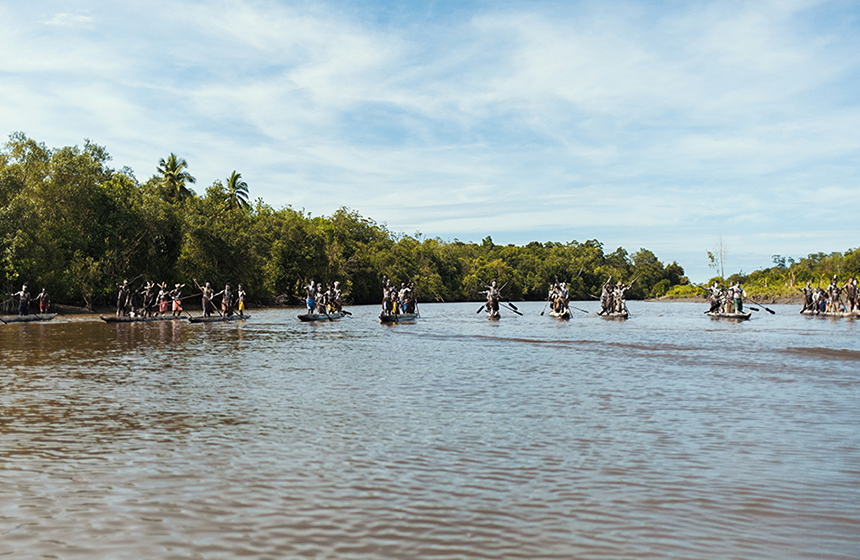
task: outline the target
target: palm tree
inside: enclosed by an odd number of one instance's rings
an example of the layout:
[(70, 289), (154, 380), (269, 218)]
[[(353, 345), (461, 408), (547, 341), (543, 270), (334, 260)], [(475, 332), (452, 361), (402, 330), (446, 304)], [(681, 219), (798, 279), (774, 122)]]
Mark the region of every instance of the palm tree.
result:
[(187, 183), (195, 183), (196, 179), (185, 170), (188, 164), (185, 160), (171, 153), (167, 159), (161, 159), (157, 170), (162, 176), (162, 185), (164, 189), (165, 195), (169, 200), (181, 201), (189, 197), (193, 193), (184, 185)]
[(226, 191), (224, 200), (226, 209), (239, 209), (246, 212), (251, 208), (248, 202), (248, 184), (241, 179), (241, 174), (234, 170), (231, 175), (227, 180)]

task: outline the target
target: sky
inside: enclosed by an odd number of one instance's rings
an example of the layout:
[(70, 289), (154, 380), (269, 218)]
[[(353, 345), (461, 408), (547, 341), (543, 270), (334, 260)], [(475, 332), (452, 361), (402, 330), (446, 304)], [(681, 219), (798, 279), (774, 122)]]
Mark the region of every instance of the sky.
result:
[(169, 1), (125, 2), (37, 1), (0, 3), (0, 138), (19, 131), (51, 148), (81, 145), (87, 139), (108, 149), (114, 168), (130, 167), (141, 182), (155, 174), (159, 160), (172, 152), (187, 160), (198, 194), (236, 169), (248, 184), (251, 197), (277, 208), (288, 206), (319, 216), (346, 206), (398, 233), (478, 242), (490, 235), (496, 244), (599, 239), (606, 251), (650, 249), (665, 263), (677, 261), (695, 283), (715, 275), (706, 255), (723, 243), (726, 274), (769, 267), (777, 254), (797, 259), (811, 253), (845, 251), (860, 245), (860, 4), (852, 1), (480, 1)]

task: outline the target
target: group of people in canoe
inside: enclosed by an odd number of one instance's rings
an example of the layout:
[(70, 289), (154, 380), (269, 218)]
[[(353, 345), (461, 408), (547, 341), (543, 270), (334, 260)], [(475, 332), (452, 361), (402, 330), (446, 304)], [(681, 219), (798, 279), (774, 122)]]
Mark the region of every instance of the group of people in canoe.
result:
[(604, 283), (602, 287), (600, 296), (601, 310), (597, 315), (603, 315), (622, 314), (627, 312), (626, 301), (626, 294), (636, 280), (635, 277), (628, 285), (618, 280), (613, 286), (612, 282), (613, 278), (611, 274)]
[[(13, 293), (7, 294), (8, 299), (3, 302), (4, 304), (16, 297), (19, 298), (18, 315), (28, 315), (30, 312), (30, 307), (32, 299), (28, 287), (28, 283), (25, 282), (20, 291)], [(42, 288), (41, 292), (36, 296), (35, 300), (38, 304), (39, 309), (38, 313), (43, 314), (48, 313), (50, 306), (50, 298), (45, 288)]]
[(559, 315), (569, 314), (569, 290), (565, 282), (558, 282), (557, 277), (556, 280), (549, 288), (547, 300), (550, 305), (551, 312)]
[(838, 286), (838, 277), (834, 276), (828, 286), (824, 289), (817, 286), (812, 287), (810, 281), (800, 290), (804, 296), (804, 303), (800, 313), (853, 313), (860, 309), (860, 291), (858, 287), (856, 278), (849, 278), (842, 286)]
[[(184, 311), (183, 300), (196, 296), (196, 294), (183, 296), (182, 292), (185, 284), (176, 283), (171, 290), (166, 282), (157, 284), (148, 280), (136, 291), (128, 280), (123, 280), (122, 284), (117, 284), (118, 292), (116, 310), (116, 317), (163, 317), (169, 313), (174, 317), (179, 317)], [(209, 318), (215, 309), (215, 299), (220, 297), (220, 314), (224, 316), (232, 316), (237, 308), (241, 317), (244, 313), (246, 293), (239, 283), (236, 293), (232, 292), (230, 284), (226, 284), (223, 290), (215, 292), (210, 282), (205, 282), (202, 286), (194, 279), (195, 288), (200, 292), (203, 316)]]
[(325, 284), (321, 282), (315, 282), (312, 278), (308, 285), (304, 287), (306, 294), (306, 303), (308, 314), (320, 313), (326, 315), (342, 312), (342, 294), (339, 281), (335, 281), (333, 285)]
[(383, 276), (382, 290), (383, 294), (381, 316), (386, 316), (410, 314), (416, 313), (417, 297), (415, 289), (414, 282), (401, 282), (399, 288), (388, 276)]
[(736, 281), (726, 289), (723, 284), (715, 282), (709, 289), (709, 298), (710, 308), (708, 313), (729, 314), (739, 314), (744, 313), (743, 302), (746, 294), (740, 282)]

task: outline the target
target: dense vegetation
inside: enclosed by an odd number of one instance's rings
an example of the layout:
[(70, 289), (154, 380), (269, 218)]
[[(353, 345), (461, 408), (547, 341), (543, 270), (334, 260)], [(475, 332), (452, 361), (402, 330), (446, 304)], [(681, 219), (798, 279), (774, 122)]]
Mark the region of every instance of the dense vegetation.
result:
[[(740, 272), (730, 276), (725, 280), (729, 283), (740, 281), (749, 295), (774, 298), (797, 296), (808, 281), (813, 286), (826, 287), (834, 276), (837, 276), (840, 287), (848, 278), (860, 278), (860, 249), (850, 249), (842, 253), (836, 251), (830, 254), (814, 253), (798, 260), (780, 255), (773, 255), (774, 266), (747, 274)], [(716, 277), (710, 280), (709, 284), (723, 279)], [(674, 291), (681, 292), (681, 288), (675, 288)]]
[(201, 197), (188, 187), (195, 182), (186, 161), (172, 153), (158, 164), (157, 173), (141, 184), (129, 169), (111, 170), (107, 150), (86, 140), (84, 146), (50, 149), (20, 133), (12, 135), (0, 155), (0, 282), (8, 294), (28, 280), (33, 294), (45, 286), (55, 302), (92, 306), (111, 303), (121, 280), (192, 283), (194, 278), (217, 285), (243, 283), (251, 301), (289, 303), (301, 300), (301, 286), (310, 278), (326, 282), (341, 281), (349, 303), (379, 302), (383, 274), (398, 282), (413, 279), (421, 300), (452, 301), (476, 299), (484, 281), (497, 279), (508, 299), (545, 299), (549, 284), (556, 279), (569, 282), (573, 299), (588, 299), (597, 294), (607, 276), (634, 283), (629, 298), (657, 297), (688, 283), (682, 268), (674, 262), (665, 267), (650, 250), (643, 249), (631, 254), (621, 248), (606, 254), (600, 241), (531, 243), (524, 246), (497, 245), (487, 236), (480, 244), (397, 234), (345, 207), (326, 217), (314, 217), (290, 207), (275, 209), (261, 201), (248, 202), (248, 187), (235, 170), (224, 182), (214, 180)]

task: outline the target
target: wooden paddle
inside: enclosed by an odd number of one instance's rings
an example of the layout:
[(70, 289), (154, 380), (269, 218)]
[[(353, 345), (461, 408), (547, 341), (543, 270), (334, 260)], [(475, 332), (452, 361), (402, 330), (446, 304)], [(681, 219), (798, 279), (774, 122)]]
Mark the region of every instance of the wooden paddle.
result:
[(758, 302), (748, 297), (744, 299), (747, 299), (753, 303), (765, 309), (765, 311), (766, 311), (771, 314), (775, 314), (776, 313), (772, 310), (768, 308), (759, 302)]
[(513, 305), (508, 302), (507, 305), (509, 306), (512, 311), (518, 315), (522, 316), (523, 314), (518, 311)]

